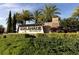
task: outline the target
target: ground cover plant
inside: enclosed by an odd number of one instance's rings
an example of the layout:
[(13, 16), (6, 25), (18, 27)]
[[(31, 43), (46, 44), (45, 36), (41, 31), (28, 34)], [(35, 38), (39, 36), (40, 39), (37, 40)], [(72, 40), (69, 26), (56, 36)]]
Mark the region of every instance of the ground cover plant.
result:
[(79, 34), (77, 33), (52, 33), (50, 34), (37, 34), (33, 36), (34, 35), (22, 34), (14, 34), (0, 35), (0, 54), (3, 55), (76, 55), (74, 54), (78, 55), (79, 53)]

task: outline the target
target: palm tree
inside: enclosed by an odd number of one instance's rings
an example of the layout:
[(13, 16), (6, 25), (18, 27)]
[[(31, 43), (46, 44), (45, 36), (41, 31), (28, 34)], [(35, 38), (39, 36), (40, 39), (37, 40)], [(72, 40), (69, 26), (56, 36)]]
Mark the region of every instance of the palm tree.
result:
[(22, 19), (24, 20), (24, 24), (26, 24), (26, 19), (28, 21), (32, 20), (33, 15), (27, 10), (23, 10), (22, 15)]
[(36, 10), (33, 14), (33, 15), (35, 22), (35, 23), (39, 23), (43, 22), (44, 16), (45, 15), (43, 15), (41, 10)]
[(26, 20), (28, 20), (28, 21), (32, 19), (33, 17), (31, 13), (27, 10), (23, 10), (22, 13), (16, 13), (16, 18), (18, 23), (19, 22), (23, 24), (26, 24)]
[(77, 21), (75, 22), (77, 26), (77, 27), (79, 31), (79, 6), (73, 11), (75, 12), (73, 12), (71, 17), (75, 19), (73, 20)]
[(71, 17), (73, 17), (79, 19), (79, 7), (77, 7), (74, 11)]
[(55, 6), (57, 5), (45, 5), (45, 9), (44, 7), (43, 12), (46, 22), (51, 21), (53, 16), (56, 16), (61, 13), (57, 10), (60, 10)]
[(21, 13), (16, 12), (15, 16), (16, 14), (16, 19), (17, 23), (22, 24), (23, 24), (23, 21)]

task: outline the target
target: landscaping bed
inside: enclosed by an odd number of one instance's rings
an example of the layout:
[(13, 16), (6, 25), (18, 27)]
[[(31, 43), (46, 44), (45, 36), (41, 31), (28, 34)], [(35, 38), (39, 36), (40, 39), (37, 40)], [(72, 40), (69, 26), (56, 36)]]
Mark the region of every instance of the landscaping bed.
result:
[(45, 34), (38, 34), (34, 35), (24, 34), (6, 34), (0, 35), (0, 54), (3, 55), (78, 55), (79, 53), (79, 33), (49, 33), (51, 34), (47, 33)]

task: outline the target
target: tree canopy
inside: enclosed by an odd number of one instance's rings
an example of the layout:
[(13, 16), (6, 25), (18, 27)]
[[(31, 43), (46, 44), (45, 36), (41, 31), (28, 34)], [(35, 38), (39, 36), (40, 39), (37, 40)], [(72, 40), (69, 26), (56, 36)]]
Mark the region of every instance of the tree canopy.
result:
[(71, 17), (73, 17), (79, 19), (79, 6), (76, 8), (75, 9), (73, 12)]

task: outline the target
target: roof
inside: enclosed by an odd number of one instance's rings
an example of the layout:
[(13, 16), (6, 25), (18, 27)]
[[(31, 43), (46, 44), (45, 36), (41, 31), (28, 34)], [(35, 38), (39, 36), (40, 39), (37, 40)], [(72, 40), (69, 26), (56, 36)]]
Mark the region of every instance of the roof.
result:
[(19, 27), (30, 26), (42, 26), (44, 24), (28, 24), (24, 25), (19, 25)]

